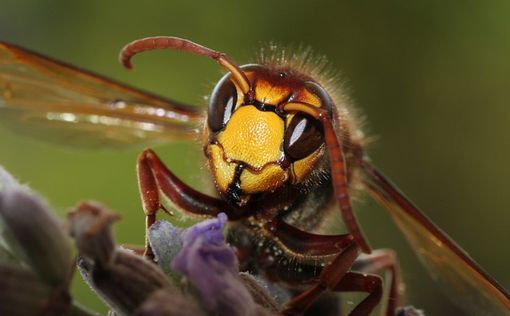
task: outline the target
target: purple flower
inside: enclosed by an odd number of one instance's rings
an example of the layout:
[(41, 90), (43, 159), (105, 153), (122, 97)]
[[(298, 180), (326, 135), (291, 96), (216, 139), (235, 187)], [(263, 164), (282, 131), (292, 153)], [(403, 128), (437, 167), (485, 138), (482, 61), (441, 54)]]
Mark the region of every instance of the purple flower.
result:
[(172, 269), (185, 275), (193, 286), (197, 289), (206, 308), (222, 315), (253, 315), (256, 311), (256, 306), (252, 297), (238, 276), (238, 262), (233, 249), (225, 243), (223, 231), (228, 216), (221, 212), (216, 219), (207, 220), (195, 225), (184, 231), (182, 248), (172, 262)]
[(424, 312), (421, 310), (417, 309), (413, 306), (406, 306), (404, 307), (398, 308), (396, 312), (396, 316), (425, 316)]
[(194, 242), (198, 238), (204, 238), (208, 243), (212, 245), (225, 246), (225, 239), (223, 234), (223, 230), (225, 225), (227, 221), (227, 215), (224, 213), (219, 213), (216, 219), (212, 219), (203, 221), (192, 226), (185, 230), (183, 236), (183, 242), (190, 244)]

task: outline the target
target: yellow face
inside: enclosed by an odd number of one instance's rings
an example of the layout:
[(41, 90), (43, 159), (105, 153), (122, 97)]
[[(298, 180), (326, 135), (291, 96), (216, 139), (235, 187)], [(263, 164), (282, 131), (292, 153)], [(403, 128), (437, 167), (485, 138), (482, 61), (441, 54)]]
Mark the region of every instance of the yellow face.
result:
[(305, 114), (284, 114), (278, 112), (277, 106), (289, 102), (299, 102), (319, 107), (323, 106), (323, 100), (314, 92), (319, 86), (305, 78), (301, 78), (284, 72), (256, 65), (243, 67), (251, 85), (251, 91), (246, 95), (226, 75), (217, 85), (210, 99), (205, 149), (217, 189), (220, 194), (240, 205), (246, 202), (250, 195), (274, 191), (286, 184), (296, 184), (304, 182), (323, 155), (324, 144), (321, 124)]

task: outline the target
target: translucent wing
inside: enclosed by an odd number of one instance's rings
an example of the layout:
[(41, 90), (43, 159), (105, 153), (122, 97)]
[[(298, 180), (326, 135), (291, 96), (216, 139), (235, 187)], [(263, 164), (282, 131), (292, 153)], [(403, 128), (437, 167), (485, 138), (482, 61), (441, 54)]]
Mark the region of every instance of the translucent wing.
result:
[(81, 145), (124, 145), (156, 143), (195, 138), (203, 118), (203, 111), (123, 85), (111, 80), (51, 59), (10, 44), (0, 42), (0, 125), (7, 125), (15, 129), (20, 133), (73, 145), (77, 143)]
[(479, 266), (468, 254), (421, 212), (378, 171), (366, 161), (360, 161), (362, 167), (368, 178), (365, 184), (369, 192), (389, 213), (431, 275), (446, 293), (458, 307), (464, 310), (466, 314), (475, 316), (486, 315), (510, 315), (510, 294)]

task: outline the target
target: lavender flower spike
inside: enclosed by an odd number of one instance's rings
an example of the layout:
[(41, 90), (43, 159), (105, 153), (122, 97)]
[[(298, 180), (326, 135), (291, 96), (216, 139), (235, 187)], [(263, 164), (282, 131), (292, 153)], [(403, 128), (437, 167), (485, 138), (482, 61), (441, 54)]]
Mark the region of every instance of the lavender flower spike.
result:
[(172, 268), (186, 276), (190, 282), (199, 292), (204, 306), (211, 311), (224, 315), (254, 315), (256, 311), (256, 306), (252, 297), (238, 276), (238, 262), (233, 249), (225, 243), (223, 231), (228, 216), (221, 212), (216, 219), (204, 221), (186, 230), (183, 237), (183, 247), (172, 262)]

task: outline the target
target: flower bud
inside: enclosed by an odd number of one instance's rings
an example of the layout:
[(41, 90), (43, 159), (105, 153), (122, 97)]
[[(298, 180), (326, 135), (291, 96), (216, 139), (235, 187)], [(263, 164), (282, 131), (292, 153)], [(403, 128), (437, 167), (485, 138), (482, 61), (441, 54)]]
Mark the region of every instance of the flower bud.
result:
[(4, 188), (0, 193), (0, 221), (5, 239), (14, 255), (26, 263), (47, 283), (57, 287), (68, 283), (73, 264), (71, 256), (70, 244), (60, 221), (44, 201), (26, 188), (18, 186)]
[[(35, 274), (31, 271), (18, 265), (3, 263), (0, 264), (0, 315), (42, 315), (47, 313), (52, 307), (49, 298), (52, 294), (52, 288), (46, 284)], [(60, 306), (65, 306), (69, 301), (65, 299)]]
[(137, 316), (171, 316), (175, 315), (186, 316), (205, 316), (206, 314), (199, 306), (197, 302), (190, 296), (184, 296), (181, 292), (176, 289), (165, 288), (156, 291), (146, 300), (135, 314)]
[(83, 202), (72, 211), (68, 215), (69, 226), (71, 235), (75, 240), (79, 253), (83, 256), (101, 265), (105, 266), (110, 262), (115, 246), (112, 228), (112, 223), (120, 219), (120, 215), (111, 212), (103, 206), (97, 203), (89, 202)]
[(78, 267), (80, 272), (88, 283), (103, 299), (110, 307), (121, 314), (125, 314), (129, 315), (133, 314), (154, 291), (164, 288), (173, 288), (167, 277), (157, 265), (144, 258), (134, 254), (129, 251), (120, 249), (116, 249), (111, 260), (107, 265), (103, 265), (84, 258), (78, 259)]

